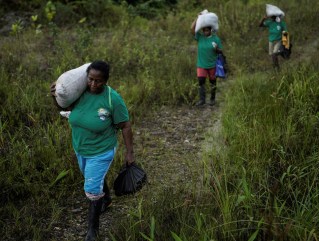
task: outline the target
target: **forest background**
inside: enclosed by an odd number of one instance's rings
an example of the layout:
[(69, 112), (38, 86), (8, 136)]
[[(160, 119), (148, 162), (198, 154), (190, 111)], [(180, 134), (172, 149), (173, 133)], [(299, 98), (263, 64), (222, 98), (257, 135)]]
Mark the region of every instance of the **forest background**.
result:
[[(104, 59), (111, 63), (110, 85), (121, 93), (127, 104), (134, 125), (163, 106), (174, 108), (193, 105), (197, 100), (196, 61), (196, 43), (190, 33), (190, 25), (200, 11), (207, 9), (219, 15), (220, 27), (218, 34), (222, 40), (229, 68), (228, 88), (224, 90), (224, 104), (221, 119), (222, 126), (219, 137), (222, 144), (221, 148), (205, 149), (196, 167), (197, 171), (187, 182), (157, 190), (155, 202), (146, 191), (135, 196), (125, 218), (109, 230), (109, 238), (113, 240), (287, 240), (318, 240), (319, 214), (319, 138), (319, 67), (318, 40), (319, 4), (317, 0), (289, 1), (237, 0), (233, 1), (183, 0), (116, 1), (106, 0), (88, 1), (1, 0), (0, 11), (1, 36), (0, 41), (0, 198), (0, 235), (2, 240), (62, 240), (55, 237), (55, 224), (63, 221), (66, 204), (70, 197), (76, 199), (83, 181), (78, 169), (72, 149), (68, 124), (58, 113), (49, 95), (49, 86), (64, 72), (96, 59)], [(281, 62), (281, 70), (274, 73), (267, 52), (268, 47), (267, 32), (257, 27), (266, 11), (265, 3), (275, 4), (284, 11), (293, 46), (291, 59)], [(115, 176), (117, 168), (110, 172), (111, 181)], [(116, 167), (121, 165), (122, 156), (119, 155)], [(147, 165), (142, 158), (139, 163), (143, 168)]]

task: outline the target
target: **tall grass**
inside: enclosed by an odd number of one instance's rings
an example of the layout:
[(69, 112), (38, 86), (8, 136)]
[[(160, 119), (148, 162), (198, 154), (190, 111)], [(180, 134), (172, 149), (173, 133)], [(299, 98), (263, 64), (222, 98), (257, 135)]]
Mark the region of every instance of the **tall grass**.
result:
[[(144, 203), (144, 222), (148, 223), (149, 218), (154, 218), (156, 224), (155, 233), (155, 240), (318, 240), (318, 139), (318, 90), (316, 82), (318, 78), (318, 59), (316, 55), (318, 48), (312, 49), (313, 53), (309, 54), (310, 62), (301, 63), (303, 59), (302, 52), (296, 49), (296, 56), (301, 55), (300, 59), (296, 58), (284, 64), (281, 73), (269, 71), (269, 66), (260, 49), (247, 50), (253, 45), (240, 46), (227, 42), (226, 46), (231, 55), (232, 66), (236, 71), (236, 80), (229, 90), (225, 100), (227, 104), (223, 117), (223, 135), (227, 146), (222, 155), (214, 149), (204, 157), (206, 176), (211, 177), (200, 190), (183, 190), (184, 194), (193, 197), (196, 201), (195, 205), (184, 206), (183, 197), (179, 196), (178, 191), (170, 192), (169, 201), (163, 191), (161, 202), (154, 204)], [(116, 240), (142, 237), (138, 232), (149, 233), (152, 229), (146, 225), (135, 229), (120, 228), (112, 231), (118, 235)], [(253, 42), (261, 36), (255, 34), (249, 42)], [(232, 31), (233, 36), (226, 36), (232, 40), (239, 36)], [(146, 213), (151, 210), (162, 210), (157, 212)], [(211, 170), (206, 166), (211, 162)], [(256, 45), (261, 46), (262, 39)], [(248, 52), (250, 58), (244, 58)], [(305, 44), (304, 49), (311, 48)], [(293, 26), (292, 30), (297, 28), (300, 26)], [(303, 41), (295, 37), (295, 41)], [(244, 5), (238, 4), (238, 9)], [(254, 64), (250, 61), (254, 57)], [(264, 69), (268, 71), (257, 72)], [(132, 217), (129, 222), (134, 222)]]
[[(180, 186), (177, 190), (163, 191), (157, 203), (144, 202), (142, 206), (142, 217), (129, 216), (129, 221), (125, 221), (121, 226), (112, 231), (114, 240), (138, 239), (146, 234), (155, 232), (155, 240), (317, 240), (318, 236), (318, 142), (316, 137), (318, 133), (318, 102), (319, 90), (316, 84), (318, 77), (315, 64), (306, 65), (289, 72), (283, 72), (279, 75), (257, 73), (253, 75), (239, 77), (229, 90), (226, 98), (227, 104), (223, 117), (223, 136), (227, 145), (222, 155), (215, 150), (208, 151), (203, 160), (210, 168), (205, 167), (207, 180), (201, 185), (199, 190)], [(156, 222), (155, 231), (148, 225), (151, 218)], [(184, 202), (185, 194), (192, 202)]]
[[(265, 199), (266, 203), (261, 208), (265, 209), (270, 208), (271, 218), (266, 225), (274, 225), (269, 228), (270, 235), (284, 240), (284, 236), (289, 237), (289, 240), (307, 239), (308, 235), (312, 237), (311, 231), (318, 226), (317, 217), (318, 209), (315, 205), (308, 206), (309, 200), (316, 202), (317, 193), (313, 188), (318, 186), (317, 169), (309, 169), (310, 165), (315, 168), (318, 164), (316, 160), (318, 153), (317, 148), (318, 142), (315, 137), (318, 133), (318, 108), (316, 104), (318, 100), (318, 89), (315, 83), (318, 76), (313, 65), (299, 67), (295, 70), (285, 73), (279, 76), (259, 75), (244, 79), (240, 79), (233, 87), (229, 95), (236, 98), (231, 98), (223, 119), (227, 138), (230, 142), (229, 158), (234, 166), (234, 173), (238, 173), (235, 169), (242, 165), (247, 171), (250, 180), (253, 193), (259, 194), (268, 193), (269, 197)], [(261, 195), (257, 195), (256, 200), (265, 198)], [(307, 205), (307, 211), (303, 208)], [(302, 215), (299, 209), (303, 210)]]
[[(318, 122), (319, 90), (317, 86), (318, 50), (315, 40), (318, 1), (307, 0), (301, 12), (298, 1), (278, 2), (286, 11), (286, 17), (295, 45), (292, 59), (282, 65), (282, 71), (276, 74), (269, 69), (270, 61), (267, 57), (267, 34), (257, 27), (264, 10), (264, 1), (180, 2), (175, 11), (153, 21), (129, 14), (125, 5), (109, 7), (110, 19), (103, 19), (105, 26), (83, 22), (64, 29), (59, 25), (45, 25), (37, 35), (34, 28), (25, 28), (15, 35), (5, 36), (0, 40), (0, 150), (0, 168), (1, 204), (0, 235), (5, 239), (25, 239), (42, 240), (50, 237), (53, 224), (61, 219), (64, 198), (69, 195), (68, 190), (74, 190), (82, 181), (71, 146), (70, 131), (66, 120), (60, 117), (49, 96), (49, 85), (65, 71), (96, 59), (103, 59), (111, 62), (111, 77), (108, 83), (120, 92), (128, 105), (133, 123), (141, 119), (147, 110), (163, 105), (193, 104), (197, 96), (197, 86), (195, 69), (196, 45), (189, 32), (190, 25), (198, 12), (206, 8), (217, 13), (220, 18), (220, 36), (223, 42), (233, 81), (225, 99), (225, 108), (222, 119), (223, 127), (221, 137), (225, 145), (221, 153), (216, 150), (207, 151), (203, 156), (203, 170), (199, 166), (188, 184), (137, 195), (136, 201), (127, 218), (111, 231), (112, 240), (318, 240), (318, 234)], [(59, 12), (59, 19), (71, 9)], [(309, 40), (315, 49), (306, 48)], [(293, 16), (301, 16), (302, 24)], [(205, 177), (200, 183), (200, 174)]]

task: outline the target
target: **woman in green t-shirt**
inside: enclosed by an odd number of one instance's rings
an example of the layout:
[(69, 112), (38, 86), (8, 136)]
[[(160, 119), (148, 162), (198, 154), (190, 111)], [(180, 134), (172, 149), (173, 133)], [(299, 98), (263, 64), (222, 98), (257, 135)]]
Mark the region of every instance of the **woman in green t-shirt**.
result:
[[(90, 202), (88, 220), (88, 229), (86, 241), (95, 240), (98, 235), (99, 225), (99, 216), (111, 202), (110, 192), (106, 182), (105, 177), (114, 158), (117, 146), (117, 130), (121, 129), (126, 149), (125, 158), (125, 162), (129, 165), (134, 162), (133, 155), (133, 136), (127, 108), (122, 98), (117, 92), (106, 85), (109, 75), (109, 67), (108, 63), (99, 60), (91, 63), (87, 69), (87, 75), (88, 85), (86, 90), (77, 101), (73, 104), (71, 112), (69, 116), (69, 123), (72, 129), (72, 144), (78, 160), (79, 167), (84, 177), (84, 190), (86, 195)], [(56, 92), (54, 83), (51, 87), (52, 96)]]
[(197, 42), (197, 75), (199, 86), (199, 93), (200, 99), (196, 105), (201, 106), (206, 103), (206, 97), (205, 84), (207, 76), (211, 85), (211, 95), (209, 105), (215, 105), (216, 85), (217, 86), (215, 73), (216, 71), (216, 62), (218, 54), (222, 54), (222, 46), (220, 38), (217, 35), (215, 30), (210, 26), (203, 27), (201, 30), (195, 33), (197, 19), (191, 24), (191, 32)]

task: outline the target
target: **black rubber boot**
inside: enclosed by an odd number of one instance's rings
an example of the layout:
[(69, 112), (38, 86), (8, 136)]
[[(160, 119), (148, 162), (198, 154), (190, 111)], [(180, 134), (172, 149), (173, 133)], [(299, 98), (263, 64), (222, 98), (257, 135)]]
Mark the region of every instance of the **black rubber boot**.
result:
[(103, 188), (103, 192), (105, 193), (104, 197), (102, 198), (103, 200), (101, 209), (101, 213), (104, 213), (110, 205), (111, 205), (112, 201), (109, 188), (106, 181), (105, 180)]
[(103, 199), (102, 198), (98, 199), (100, 200), (90, 201), (88, 217), (88, 229), (85, 241), (94, 241), (98, 237), (99, 229), (99, 218), (100, 216), (102, 203)]
[(199, 94), (200, 98), (199, 102), (197, 102), (196, 106), (201, 106), (205, 104), (206, 100), (206, 96), (205, 87), (204, 85), (200, 85), (199, 90)]
[(215, 105), (216, 101), (215, 103), (216, 90), (217, 86), (216, 88), (216, 79), (214, 80), (210, 80), (211, 86), (211, 94), (209, 106), (210, 105), (212, 106)]
[(276, 54), (274, 54), (272, 55), (273, 67), (278, 70), (279, 68), (279, 64), (278, 55)]

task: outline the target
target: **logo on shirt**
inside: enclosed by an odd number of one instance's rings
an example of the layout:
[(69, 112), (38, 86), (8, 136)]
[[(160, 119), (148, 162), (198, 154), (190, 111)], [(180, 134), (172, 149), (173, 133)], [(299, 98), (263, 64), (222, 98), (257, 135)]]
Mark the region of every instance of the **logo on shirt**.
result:
[(213, 41), (212, 44), (213, 48), (216, 48), (217, 45), (218, 44)]
[(105, 121), (107, 117), (109, 117), (111, 115), (110, 112), (109, 112), (105, 109), (104, 108), (100, 108), (99, 110), (98, 108), (98, 115), (100, 119), (100, 120)]
[(277, 26), (277, 29), (278, 31), (281, 30), (281, 26)]

